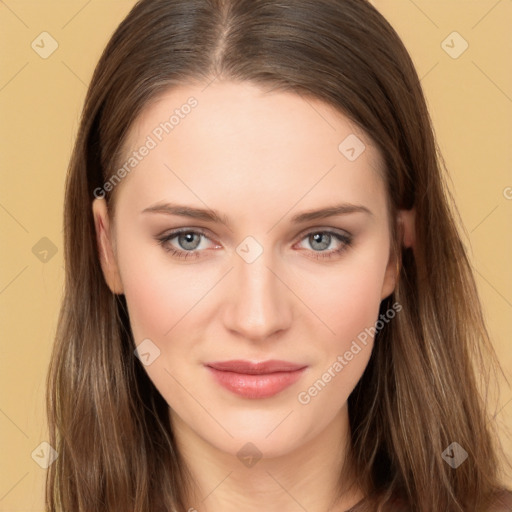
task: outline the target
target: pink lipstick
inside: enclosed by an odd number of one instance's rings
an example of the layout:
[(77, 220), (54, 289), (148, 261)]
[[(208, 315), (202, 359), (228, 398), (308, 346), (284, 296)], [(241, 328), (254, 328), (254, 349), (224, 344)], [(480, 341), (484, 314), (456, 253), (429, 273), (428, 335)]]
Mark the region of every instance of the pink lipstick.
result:
[(239, 360), (232, 360), (207, 363), (206, 366), (220, 385), (238, 395), (247, 398), (265, 398), (273, 396), (287, 388), (300, 378), (306, 366), (278, 360), (270, 360), (258, 362)]

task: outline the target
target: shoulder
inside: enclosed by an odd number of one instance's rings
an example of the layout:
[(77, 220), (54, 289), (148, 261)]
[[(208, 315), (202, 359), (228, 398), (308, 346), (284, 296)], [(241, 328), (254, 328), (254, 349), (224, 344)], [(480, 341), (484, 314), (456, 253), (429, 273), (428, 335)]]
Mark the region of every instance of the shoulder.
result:
[[(502, 489), (493, 494), (489, 501), (489, 505), (484, 512), (512, 512), (512, 491), (508, 489)], [(384, 512), (411, 512), (412, 509), (406, 500), (400, 497), (396, 497), (386, 504), (384, 508)], [(367, 502), (364, 500), (355, 507), (346, 512), (359, 512), (361, 506), (361, 512), (366, 511)]]
[(406, 501), (404, 499), (397, 497), (390, 504), (389, 512), (410, 512), (410, 508)]
[(512, 490), (504, 489), (499, 492), (495, 494), (490, 507), (487, 512), (512, 512)]
[[(490, 507), (484, 512), (512, 512), (512, 491), (508, 489), (503, 489), (495, 493), (490, 501)], [(397, 497), (389, 504), (389, 508), (385, 511), (394, 512), (410, 512), (410, 508), (406, 501)]]

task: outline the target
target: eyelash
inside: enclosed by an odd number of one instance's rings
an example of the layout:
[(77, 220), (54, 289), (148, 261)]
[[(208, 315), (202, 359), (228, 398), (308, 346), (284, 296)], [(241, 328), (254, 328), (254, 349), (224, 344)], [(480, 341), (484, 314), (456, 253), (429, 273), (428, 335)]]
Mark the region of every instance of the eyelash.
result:
[[(208, 237), (204, 231), (185, 228), (183, 229), (176, 230), (162, 237), (156, 237), (156, 239), (166, 252), (170, 253), (174, 257), (182, 259), (199, 258), (201, 251), (196, 250), (186, 251), (176, 249), (168, 246), (167, 243), (181, 234), (196, 234), (208, 238)], [(304, 234), (300, 241), (314, 234), (327, 234), (335, 238), (343, 244), (340, 248), (326, 252), (322, 251), (311, 251), (315, 253), (314, 259), (329, 259), (346, 251), (352, 245), (352, 237), (350, 236), (327, 230), (313, 230)]]

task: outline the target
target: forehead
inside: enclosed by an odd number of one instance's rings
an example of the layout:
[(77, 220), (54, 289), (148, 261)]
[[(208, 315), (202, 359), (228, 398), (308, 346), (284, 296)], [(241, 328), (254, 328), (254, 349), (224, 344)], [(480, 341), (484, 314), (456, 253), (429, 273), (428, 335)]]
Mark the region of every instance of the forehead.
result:
[(201, 199), (215, 201), (216, 197), (229, 198), (233, 206), (239, 201), (241, 206), (253, 207), (264, 204), (277, 212), (299, 201), (304, 208), (316, 206), (315, 202), (349, 200), (369, 203), (384, 207), (383, 165), (380, 153), (368, 135), (344, 115), (320, 100), (284, 91), (267, 92), (252, 83), (214, 81), (211, 85), (183, 85), (169, 90), (147, 105), (131, 128), (124, 147), (122, 164), (128, 171), (115, 192), (123, 196), (123, 187), (132, 200), (140, 205), (151, 200), (177, 199), (176, 194), (183, 194), (196, 204)]

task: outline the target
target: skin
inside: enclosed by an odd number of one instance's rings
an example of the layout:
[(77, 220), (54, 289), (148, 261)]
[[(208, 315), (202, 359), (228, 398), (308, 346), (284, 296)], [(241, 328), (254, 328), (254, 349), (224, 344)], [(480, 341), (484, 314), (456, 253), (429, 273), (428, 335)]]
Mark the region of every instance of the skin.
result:
[[(117, 186), (115, 217), (109, 216), (104, 198), (92, 202), (103, 271), (112, 293), (125, 293), (136, 346), (148, 337), (161, 353), (145, 370), (169, 405), (170, 418), (179, 448), (198, 485), (187, 494), (191, 509), (210, 512), (251, 511), (345, 511), (364, 496), (356, 485), (333, 506), (337, 479), (349, 441), (347, 399), (366, 368), (373, 344), (372, 338), (324, 388), (305, 405), (296, 398), (325, 373), (364, 329), (376, 325), (380, 301), (391, 294), (396, 284), (396, 262), (392, 254), (381, 155), (367, 135), (345, 117), (322, 102), (286, 92), (267, 93), (253, 84), (216, 81), (207, 87), (191, 85), (170, 90), (146, 108), (131, 128), (125, 148), (138, 149), (156, 126), (193, 95), (199, 103)], [(262, 399), (241, 398), (217, 384), (203, 364), (231, 359), (261, 360), (280, 359), (308, 366), (298, 381), (277, 395)], [(178, 228), (202, 229), (207, 236), (193, 238), (199, 258), (177, 259), (155, 239)], [(142, 213), (144, 209), (162, 201), (215, 210), (229, 219), (230, 225), (162, 213)], [(356, 212), (295, 224), (290, 221), (295, 214), (341, 203), (364, 205), (371, 213)], [(339, 143), (353, 133), (366, 145), (365, 151), (353, 162), (338, 150)], [(333, 253), (344, 244), (333, 236), (322, 249), (307, 235), (327, 231), (352, 235), (352, 243), (339, 254)], [(254, 238), (264, 251), (250, 264), (235, 251), (248, 235)], [(236, 453), (250, 441), (263, 456), (252, 468), (243, 464)], [(412, 245), (413, 212), (400, 211), (398, 219), (405, 229), (404, 245)], [(175, 237), (165, 245), (185, 252), (192, 240)], [(315, 259), (317, 254), (332, 252), (331, 258)]]

